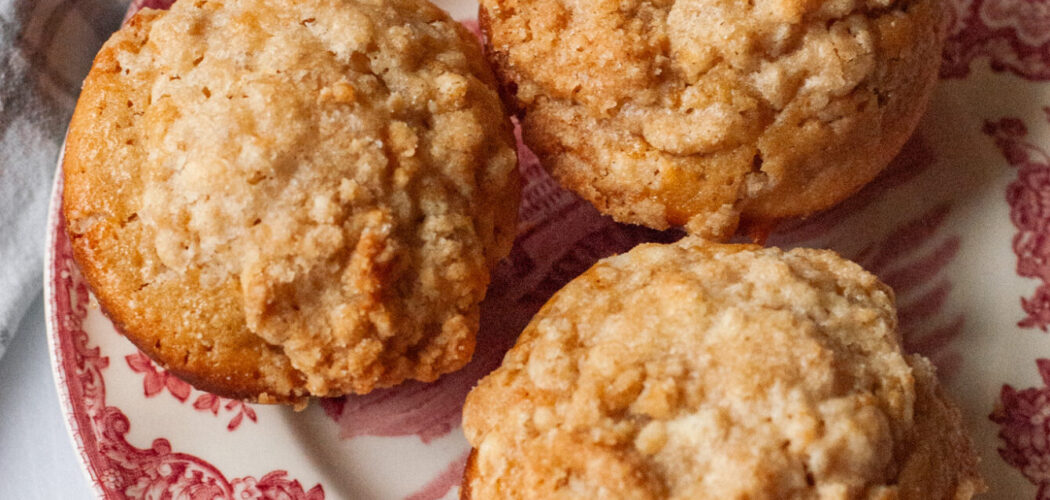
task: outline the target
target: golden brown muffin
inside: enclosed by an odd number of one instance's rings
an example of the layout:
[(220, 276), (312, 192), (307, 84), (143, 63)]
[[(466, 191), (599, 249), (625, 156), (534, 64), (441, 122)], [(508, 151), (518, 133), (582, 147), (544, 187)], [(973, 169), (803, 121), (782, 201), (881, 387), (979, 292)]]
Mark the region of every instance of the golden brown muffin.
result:
[(941, 0), (806, 1), (802, 0), (685, 0), (646, 2), (631, 0), (481, 0), (480, 22), (487, 37), (488, 56), (496, 67), (507, 102), (518, 109), (526, 142), (558, 180), (619, 221), (646, 225), (658, 229), (679, 225), (710, 238), (723, 239), (732, 234), (740, 219), (756, 222), (808, 214), (837, 203), (875, 177), (899, 151), (922, 115), (937, 75), (944, 33)]
[(464, 480), (464, 499), (846, 499), (966, 499), (983, 488), (971, 443), (961, 428), (959, 412), (944, 398), (928, 360), (901, 352), (892, 291), (871, 274), (830, 251), (762, 249), (756, 246), (712, 244), (691, 236), (671, 245), (645, 244), (622, 255), (602, 260), (554, 295), (530, 323), (498, 369), (481, 381), (466, 399), (463, 428), (474, 449)]
[(426, 0), (331, 1), (235, 0), (177, 2), (169, 12), (143, 11), (108, 41), (94, 62), (70, 126), (65, 159), (64, 211), (76, 259), (105, 310), (124, 334), (165, 367), (202, 388), (228, 396), (269, 401), (365, 392), (411, 379), (429, 381), (463, 366), (470, 358), (490, 268), (508, 252), (513, 237), (519, 189), (513, 135), (479, 45), (473, 35)]

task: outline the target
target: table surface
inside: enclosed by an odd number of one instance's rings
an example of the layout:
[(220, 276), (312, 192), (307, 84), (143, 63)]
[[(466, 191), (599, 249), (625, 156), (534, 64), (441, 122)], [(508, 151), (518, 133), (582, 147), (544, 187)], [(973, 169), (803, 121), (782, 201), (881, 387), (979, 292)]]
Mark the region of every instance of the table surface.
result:
[(79, 500), (93, 498), (86, 476), (77, 461), (75, 452), (64, 423), (51, 373), (48, 351), (42, 298), (38, 297), (21, 324), (12, 343), (0, 362), (0, 499), (48, 499)]

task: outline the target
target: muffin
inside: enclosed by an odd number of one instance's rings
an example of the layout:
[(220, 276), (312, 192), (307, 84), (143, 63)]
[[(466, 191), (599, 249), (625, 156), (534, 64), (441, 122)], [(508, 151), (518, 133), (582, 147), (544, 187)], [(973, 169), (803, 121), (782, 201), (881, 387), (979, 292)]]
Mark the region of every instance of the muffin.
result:
[(983, 488), (971, 443), (961, 428), (959, 411), (945, 399), (928, 360), (901, 352), (892, 291), (859, 266), (829, 251), (764, 249), (748, 245), (721, 245), (689, 237), (671, 245), (647, 244), (603, 260), (555, 294), (530, 323), (498, 369), (482, 380), (466, 399), (463, 428), (474, 449), (464, 477), (462, 498), (711, 499), (893, 498), (908, 499), (966, 499)]
[(936, 80), (944, 34), (942, 0), (780, 1), (685, 0), (650, 2), (611, 0), (481, 0), (480, 23), (487, 38), (487, 52), (501, 80), (504, 97), (521, 118), (525, 142), (559, 181), (619, 221), (662, 229), (675, 225), (716, 240), (730, 237), (741, 220), (761, 226), (780, 218), (806, 215), (837, 203), (874, 178), (900, 150), (918, 122)]
[(143, 10), (110, 39), (96, 57), (72, 119), (64, 158), (64, 215), (75, 258), (100, 303), (119, 330), (164, 367), (202, 389), (226, 396), (267, 402), (365, 392), (411, 379), (429, 381), (463, 366), (473, 353), (479, 310), (493, 265), (508, 253), (513, 237), (519, 190), (514, 138), (490, 72), (474, 35), (426, 0), (232, 0), (178, 2), (167, 12)]

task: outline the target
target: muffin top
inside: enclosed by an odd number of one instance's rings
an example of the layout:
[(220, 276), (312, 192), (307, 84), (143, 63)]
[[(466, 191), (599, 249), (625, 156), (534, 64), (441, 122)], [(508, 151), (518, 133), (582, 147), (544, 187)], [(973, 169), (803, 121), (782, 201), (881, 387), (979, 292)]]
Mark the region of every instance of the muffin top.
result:
[(691, 237), (670, 245), (648, 244), (600, 262), (556, 294), (526, 328), (500, 368), (484, 379), (467, 397), (463, 429), (475, 450), (465, 477), (464, 498), (726, 499), (863, 498), (964, 499), (982, 487), (972, 446), (962, 432), (959, 414), (942, 396), (931, 365), (922, 357), (901, 354), (892, 292), (869, 272), (829, 251), (762, 249), (754, 246), (713, 244)]
[[(519, 190), (513, 136), (477, 42), (467, 30), (425, 0), (331, 1), (234, 0), (178, 2), (167, 12), (143, 11), (109, 41), (96, 58), (71, 125), (65, 159), (65, 214), (77, 259), (103, 306), (126, 334), (162, 363), (211, 389), (242, 396), (260, 392), (293, 393), (303, 388), (314, 396), (361, 392), (411, 379), (430, 380), (462, 366), (472, 355), (479, 310), (492, 265), (510, 251)], [(271, 382), (260, 381), (260, 370), (274, 376)]]
[(941, 0), (757, 0), (749, 3), (732, 0), (596, 0), (585, 2), (558, 0), (481, 0), (481, 23), (507, 100), (522, 115), (525, 140), (561, 182), (622, 222), (638, 223), (661, 229), (675, 224), (717, 240), (730, 236), (740, 219), (761, 220), (808, 214), (838, 202), (873, 178), (896, 154), (917, 123), (936, 77), (943, 34)]

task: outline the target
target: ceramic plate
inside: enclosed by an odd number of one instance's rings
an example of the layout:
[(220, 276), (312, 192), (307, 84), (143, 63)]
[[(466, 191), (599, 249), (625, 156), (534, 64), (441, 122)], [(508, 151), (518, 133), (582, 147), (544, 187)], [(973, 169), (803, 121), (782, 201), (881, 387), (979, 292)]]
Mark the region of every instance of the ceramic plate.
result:
[[(805, 220), (781, 224), (769, 244), (831, 248), (869, 268), (896, 290), (905, 346), (932, 358), (949, 393), (960, 404), (982, 459), (981, 468), (991, 488), (987, 498), (1016, 499), (1050, 498), (1050, 232), (1050, 82), (1050, 0), (950, 0), (952, 7), (941, 82), (923, 122), (901, 154), (877, 180), (838, 207)], [(468, 447), (459, 428), (460, 406), (471, 385), (495, 366), (530, 317), (552, 293), (599, 258), (626, 250), (643, 241), (672, 241), (680, 235), (615, 224), (550, 180), (527, 149), (520, 152), (526, 184), (514, 252), (498, 268), (484, 305), (477, 355), (467, 368), (431, 384), (411, 383), (365, 396), (312, 402), (305, 411), (246, 404), (199, 391), (160, 369), (120, 336), (100, 311), (73, 262), (61, 215), (61, 175), (56, 176), (48, 233), (45, 280), (49, 338), (55, 379), (71, 437), (98, 496), (106, 498), (283, 498), (424, 499), (455, 498)], [(462, 20), (474, 15), (474, 2), (438, 2)]]

